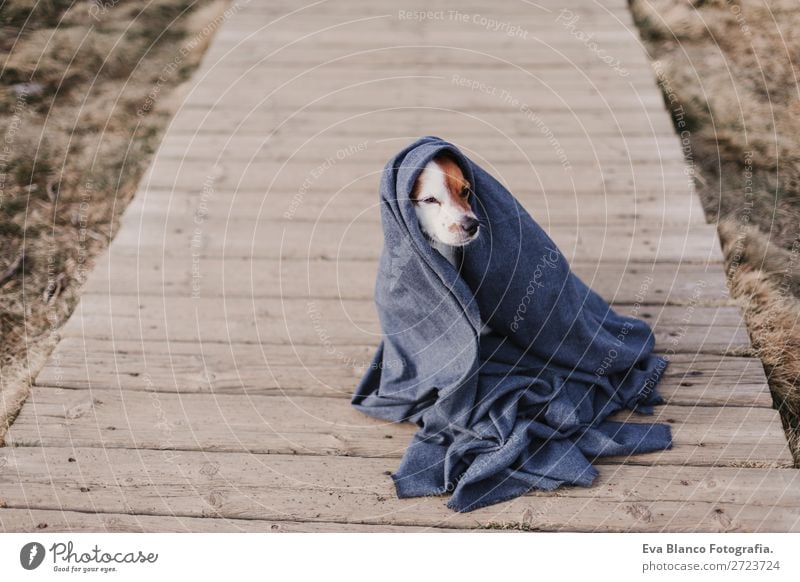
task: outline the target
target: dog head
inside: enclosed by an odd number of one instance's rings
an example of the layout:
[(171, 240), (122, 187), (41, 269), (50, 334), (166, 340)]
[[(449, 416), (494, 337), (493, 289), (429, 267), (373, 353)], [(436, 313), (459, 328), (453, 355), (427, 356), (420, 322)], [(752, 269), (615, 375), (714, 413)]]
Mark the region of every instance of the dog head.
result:
[(440, 155), (431, 160), (424, 168), (418, 177), (413, 189), (411, 197), (422, 232), (431, 240), (450, 246), (464, 246), (476, 239), (479, 233), (479, 222), (470, 205), (471, 187), (457, 163), (448, 155)]

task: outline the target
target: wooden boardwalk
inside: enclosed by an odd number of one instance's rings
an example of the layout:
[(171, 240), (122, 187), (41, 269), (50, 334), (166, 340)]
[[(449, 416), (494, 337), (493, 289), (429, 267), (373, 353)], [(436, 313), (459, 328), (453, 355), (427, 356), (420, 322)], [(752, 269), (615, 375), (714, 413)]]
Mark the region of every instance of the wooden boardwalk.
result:
[[(800, 487), (760, 363), (754, 358), (740, 313), (727, 296), (715, 227), (705, 223), (675, 132), (624, 1), (456, 2), (423, 20), (413, 11), (430, 9), (432, 2), (322, 1), (303, 9), (289, 1), (232, 5), (108, 253), (99, 260), (82, 298), (0, 451), (0, 530), (285, 531), (397, 531), (490, 528), (595, 531), (800, 531)], [(466, 514), (451, 513), (443, 498), (397, 500), (390, 477), (415, 427), (376, 421), (353, 410), (348, 400), (380, 337), (371, 293), (382, 242), (377, 203), (378, 175), (389, 156), (418, 136), (433, 134), (452, 141), (507, 185), (556, 240), (585, 280), (622, 311), (648, 320), (656, 330), (658, 349), (673, 360), (661, 390), (669, 403), (658, 408), (656, 419), (673, 424), (674, 449), (630, 458), (604, 458), (596, 486), (534, 494)]]

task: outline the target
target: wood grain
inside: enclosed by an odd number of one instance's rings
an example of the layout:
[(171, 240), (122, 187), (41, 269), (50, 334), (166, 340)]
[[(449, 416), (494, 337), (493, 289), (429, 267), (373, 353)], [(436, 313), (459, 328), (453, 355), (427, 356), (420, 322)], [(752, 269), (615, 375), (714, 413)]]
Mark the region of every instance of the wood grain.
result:
[[(63, 339), (55, 349), (50, 362), (37, 377), (37, 385), (79, 389), (113, 389), (160, 392), (301, 396), (350, 397), (358, 381), (369, 368), (374, 346), (340, 346), (336, 351), (323, 346), (265, 346), (249, 344), (205, 344), (200, 352), (193, 342), (177, 342), (121, 340), (113, 342), (75, 336)], [(757, 359), (703, 354), (673, 354), (658, 389), (668, 402), (680, 405), (749, 406), (772, 407), (772, 401), (761, 363)]]
[[(377, 270), (377, 260), (365, 265), (361, 261), (287, 260), (240, 258), (205, 258), (199, 265), (177, 257), (166, 257), (159, 261), (141, 261), (139, 257), (115, 253), (113, 247), (109, 254), (101, 256), (83, 293), (89, 294), (110, 293), (117, 295), (151, 294), (187, 297), (199, 294), (206, 297), (276, 298), (283, 296), (328, 299), (357, 299), (372, 300)], [(634, 265), (616, 261), (578, 262), (571, 265), (573, 270), (584, 282), (611, 302), (648, 305), (685, 305), (693, 301), (700, 305), (730, 305), (726, 283), (717, 264), (706, 265), (683, 262), (673, 263), (657, 262)]]
[[(75, 447), (100, 446), (104, 448), (216, 451), (372, 457), (401, 457), (417, 427), (410, 423), (394, 424), (372, 419), (357, 411), (343, 398), (202, 394), (172, 394), (94, 389), (90, 392), (39, 387), (6, 436), (6, 443), (11, 446), (34, 447), (52, 447), (68, 443)], [(674, 449), (622, 458), (608, 457), (597, 462), (647, 464), (682, 464), (688, 460), (695, 465), (743, 465), (755, 461), (766, 466), (786, 466), (791, 463), (784, 435), (777, 421), (777, 412), (767, 408), (663, 405), (652, 416), (622, 411), (611, 419), (670, 423), (673, 433)]]
[(67, 447), (29, 448), (1, 448), (0, 456), (13, 471), (0, 473), (0, 497), (7, 508), (53, 509), (54, 504), (87, 512), (274, 520), (279, 519), (388, 526), (403, 525), (461, 528), (518, 528), (547, 531), (798, 531), (800, 516), (798, 508), (798, 471), (788, 469), (673, 466), (660, 467), (604, 466), (593, 488), (570, 488), (554, 493), (537, 493), (461, 515), (444, 507), (446, 498), (396, 499), (388, 473), (396, 467), (397, 460), (350, 457), (302, 457), (302, 464), (296, 456), (156, 451), (143, 450), (132, 456), (129, 450)]

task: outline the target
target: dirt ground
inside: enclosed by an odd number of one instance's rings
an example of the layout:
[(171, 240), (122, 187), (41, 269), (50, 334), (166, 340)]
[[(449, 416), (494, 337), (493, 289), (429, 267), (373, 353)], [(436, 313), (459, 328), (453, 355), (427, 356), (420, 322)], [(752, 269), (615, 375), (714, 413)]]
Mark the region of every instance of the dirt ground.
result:
[(708, 220), (717, 223), (726, 258), (731, 293), (743, 308), (750, 335), (767, 372), (774, 401), (781, 411), (796, 463), (800, 460), (800, 291), (800, 27), (800, 4), (795, 0), (629, 0), (635, 20), (654, 64), (654, 70), (679, 133), (689, 138), (691, 146), (684, 151), (694, 174)]
[(80, 287), (91, 267), (93, 259), (105, 248), (154, 151), (180, 97), (181, 91), (220, 23), (228, 0), (156, 0), (149, 2), (118, 2), (110, 0), (5, 0), (0, 3), (0, 54), (4, 55), (0, 75), (0, 337), (0, 437), (27, 392), (28, 376), (35, 374), (57, 338), (57, 330), (74, 308)]

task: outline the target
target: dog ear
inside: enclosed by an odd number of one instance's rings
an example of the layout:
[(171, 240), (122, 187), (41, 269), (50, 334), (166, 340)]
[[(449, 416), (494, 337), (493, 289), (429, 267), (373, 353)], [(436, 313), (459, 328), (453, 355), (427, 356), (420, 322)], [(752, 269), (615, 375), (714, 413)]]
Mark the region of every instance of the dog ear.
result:
[(460, 159), (452, 152), (448, 150), (443, 150), (436, 154), (433, 159), (434, 161), (445, 162), (449, 162), (455, 165), (460, 171), (464, 178), (465, 183), (469, 186), (469, 182), (466, 177), (467, 177), (468, 173), (463, 165), (463, 161)]
[(433, 159), (435, 161), (441, 161), (445, 160), (449, 161), (453, 163), (461, 169), (462, 173), (464, 169), (462, 166), (460, 161), (454, 153), (448, 150), (443, 150), (436, 154)]

